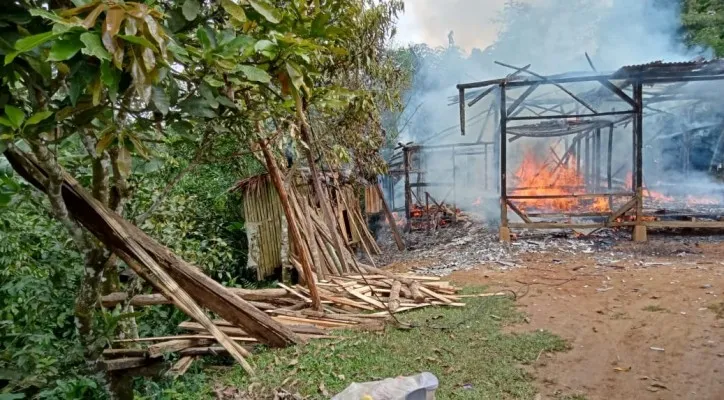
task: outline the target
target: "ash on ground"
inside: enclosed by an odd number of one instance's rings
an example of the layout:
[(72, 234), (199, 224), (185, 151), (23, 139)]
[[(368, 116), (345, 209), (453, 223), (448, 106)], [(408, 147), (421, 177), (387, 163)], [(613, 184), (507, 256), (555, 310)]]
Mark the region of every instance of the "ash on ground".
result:
[[(499, 242), (497, 225), (492, 225), (481, 222), (462, 222), (428, 232), (420, 230), (402, 234), (407, 247), (407, 251), (399, 251), (388, 227), (379, 230), (377, 239), (384, 253), (375, 260), (381, 266), (403, 265), (413, 263), (408, 269), (418, 274), (444, 276), (456, 271), (467, 270), (483, 266), (487, 268), (502, 270), (526, 266), (521, 259), (522, 255), (537, 254), (560, 255), (569, 254), (574, 255), (589, 254), (595, 259), (598, 266), (617, 268), (622, 265), (632, 265), (649, 266), (649, 259), (663, 256), (696, 257), (698, 242), (720, 242), (724, 239), (723, 235), (690, 235), (669, 230), (663, 235), (663, 239), (637, 244), (632, 244), (629, 230), (617, 229), (603, 229), (593, 232), (578, 232), (574, 230), (542, 231), (519, 231), (511, 243)], [(624, 243), (631, 244), (626, 246), (617, 246)], [(657, 234), (652, 231), (650, 237)]]
[(499, 269), (516, 268), (522, 266), (519, 256), (523, 254), (538, 253), (557, 253), (564, 252), (573, 254), (598, 252), (609, 248), (626, 233), (612, 230), (602, 230), (584, 237), (580, 233), (559, 231), (542, 234), (521, 232), (511, 244), (499, 241), (497, 227), (480, 222), (463, 222), (428, 232), (421, 230), (402, 235), (408, 249), (401, 253), (397, 248), (389, 228), (378, 230), (378, 242), (383, 251), (383, 255), (377, 258), (379, 265), (388, 265), (413, 260), (428, 260), (431, 264), (412, 268), (415, 273), (440, 276), (444, 276), (459, 270), (466, 270), (483, 265)]

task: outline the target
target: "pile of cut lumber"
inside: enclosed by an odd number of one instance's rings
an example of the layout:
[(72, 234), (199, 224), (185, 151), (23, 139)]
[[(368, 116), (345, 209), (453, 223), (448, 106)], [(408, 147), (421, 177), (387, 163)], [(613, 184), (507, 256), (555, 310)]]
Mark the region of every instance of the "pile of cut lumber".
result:
[[(392, 318), (392, 314), (430, 306), (464, 307), (463, 299), (471, 296), (458, 294), (460, 289), (437, 277), (397, 274), (367, 266), (363, 267), (375, 271), (365, 275), (343, 275), (316, 282), (322, 301), (323, 311), (312, 310), (308, 289), (300, 285), (288, 286), (280, 283), (278, 288), (252, 290), (231, 288), (230, 292), (262, 309), (276, 322), (293, 332), (304, 340), (337, 339), (335, 331), (348, 330), (381, 331)], [(163, 354), (176, 353), (180, 358), (167, 374), (177, 376), (184, 373), (195, 358), (204, 355), (224, 355), (229, 353), (216, 342), (205, 326), (197, 322), (187, 321), (177, 326), (186, 333), (182, 335), (116, 340), (113, 348), (104, 351), (104, 366), (107, 370), (114, 371), (151, 365), (163, 359)], [(216, 327), (248, 352), (259, 341), (241, 327), (223, 319), (217, 319), (212, 321)], [(129, 301), (136, 306), (171, 304), (162, 294), (136, 295)], [(103, 306), (111, 306), (127, 300), (125, 293), (115, 293), (102, 297)], [(141, 348), (125, 348), (130, 344), (136, 345), (140, 343), (148, 344)], [(495, 296), (503, 293), (492, 293), (472, 296)]]

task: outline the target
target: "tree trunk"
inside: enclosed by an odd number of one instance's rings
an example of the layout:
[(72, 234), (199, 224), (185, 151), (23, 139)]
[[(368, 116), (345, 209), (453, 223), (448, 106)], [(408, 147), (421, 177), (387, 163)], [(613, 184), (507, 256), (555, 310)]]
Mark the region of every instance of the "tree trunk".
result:
[(74, 307), (75, 320), (79, 335), (80, 340), (83, 346), (85, 359), (90, 364), (94, 364), (103, 350), (97, 337), (98, 332), (95, 331), (94, 316), (100, 297), (100, 293), (103, 277), (103, 267), (105, 262), (104, 251), (99, 248), (90, 252), (86, 257), (84, 268), (84, 273), (76, 297)]
[(289, 199), (278, 169), (277, 164), (267, 146), (262, 140), (260, 143), (270, 176), (279, 196), (287, 221), (294, 245), (299, 250), (303, 272), (301, 271), (304, 277), (312, 299), (313, 308), (318, 311), (322, 310), (321, 303), (313, 273), (310, 259), (311, 257), (304, 243), (296, 220), (290, 205)]

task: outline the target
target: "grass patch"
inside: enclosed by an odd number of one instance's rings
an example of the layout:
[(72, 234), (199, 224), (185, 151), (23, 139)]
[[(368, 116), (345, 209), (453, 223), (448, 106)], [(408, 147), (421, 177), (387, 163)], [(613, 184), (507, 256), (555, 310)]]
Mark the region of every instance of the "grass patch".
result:
[[(251, 379), (238, 365), (219, 373), (206, 370), (207, 390), (215, 384), (242, 389), (252, 388), (254, 393), (264, 393), (276, 388), (284, 388), (314, 399), (330, 398), (322, 393), (321, 386), (331, 395), (341, 391), (352, 382), (362, 382), (428, 371), (436, 375), (440, 381), (437, 399), (530, 399), (536, 394), (531, 377), (519, 365), (533, 363), (543, 352), (563, 351), (568, 348), (564, 340), (546, 331), (518, 334), (503, 333), (500, 329), (503, 325), (522, 321), (523, 316), (515, 310), (513, 301), (503, 298), (475, 298), (470, 300), (465, 308), (430, 308), (404, 314), (399, 319), (416, 327), (410, 330), (388, 329), (383, 333), (343, 332), (344, 340), (313, 341), (305, 346), (276, 350), (265, 350), (250, 358), (258, 377)], [(188, 377), (176, 381), (182, 384)]]
[(720, 302), (718, 303), (713, 303), (707, 306), (707, 308), (716, 314), (716, 318), (719, 319), (724, 319), (724, 302)]
[(667, 312), (669, 311), (665, 308), (661, 307), (657, 305), (648, 305), (642, 309), (643, 311), (652, 312)]

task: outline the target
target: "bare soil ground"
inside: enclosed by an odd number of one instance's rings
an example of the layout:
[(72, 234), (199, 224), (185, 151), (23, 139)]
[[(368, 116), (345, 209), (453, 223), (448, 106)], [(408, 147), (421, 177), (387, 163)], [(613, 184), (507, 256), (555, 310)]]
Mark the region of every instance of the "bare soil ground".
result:
[(500, 270), (489, 264), (453, 273), (449, 279), (462, 284), (484, 284), (493, 290), (506, 289), (516, 291), (521, 309), (529, 316), (529, 324), (511, 328), (524, 331), (544, 329), (564, 337), (571, 345), (571, 351), (554, 354), (541, 354), (530, 370), (536, 378), (542, 399), (558, 399), (577, 394), (588, 400), (599, 399), (724, 399), (724, 243), (672, 237), (653, 237), (645, 244), (617, 241), (610, 250), (614, 255), (628, 254), (616, 262), (601, 263), (601, 254), (557, 251), (540, 254), (519, 255), (521, 268)]

